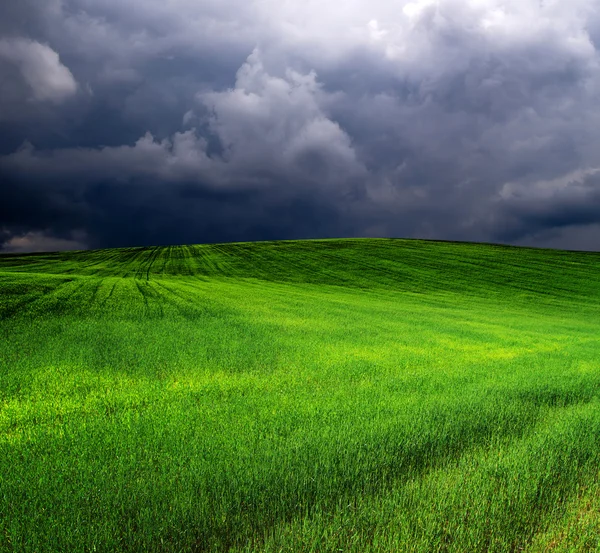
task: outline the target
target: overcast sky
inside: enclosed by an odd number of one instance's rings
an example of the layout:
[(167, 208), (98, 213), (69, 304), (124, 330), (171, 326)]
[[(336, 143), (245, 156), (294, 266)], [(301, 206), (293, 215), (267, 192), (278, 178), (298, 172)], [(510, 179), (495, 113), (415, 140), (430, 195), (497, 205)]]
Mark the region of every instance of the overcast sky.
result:
[(0, 3), (0, 250), (23, 251), (248, 240), (364, 236), (390, 236), (497, 242), (600, 251), (600, 2), (594, 0), (206, 0), (5, 0)]

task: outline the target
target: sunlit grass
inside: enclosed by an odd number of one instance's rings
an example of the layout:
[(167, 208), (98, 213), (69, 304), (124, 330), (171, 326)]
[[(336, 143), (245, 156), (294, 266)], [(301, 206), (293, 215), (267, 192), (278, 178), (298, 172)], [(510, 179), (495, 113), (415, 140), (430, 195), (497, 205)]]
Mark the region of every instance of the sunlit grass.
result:
[(600, 493), (599, 255), (466, 244), (383, 240), (344, 240), (111, 250), (0, 258), (0, 549), (8, 551), (470, 551), (599, 551), (597, 516)]

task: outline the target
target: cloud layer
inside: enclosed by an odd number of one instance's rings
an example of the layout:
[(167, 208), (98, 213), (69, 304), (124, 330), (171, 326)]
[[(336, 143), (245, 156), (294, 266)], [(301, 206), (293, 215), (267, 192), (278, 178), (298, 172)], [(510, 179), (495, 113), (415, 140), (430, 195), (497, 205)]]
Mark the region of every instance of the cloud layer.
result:
[(60, 102), (73, 95), (77, 89), (77, 85), (71, 73), (61, 62), (57, 53), (47, 46), (31, 40), (19, 39), (2, 39), (0, 43), (0, 58), (15, 65), (19, 70), (24, 82), (29, 86), (33, 99), (37, 101), (45, 101)]
[(42, 4), (30, 0), (0, 8), (0, 81), (0, 135), (0, 226), (6, 249), (25, 235), (71, 240), (75, 232), (90, 247), (159, 243), (335, 236), (394, 236), (493, 241), (595, 250), (600, 222), (600, 122), (597, 108), (600, 90), (600, 9), (595, 1), (483, 0), (350, 0), (341, 12), (337, 1), (192, 1), (53, 0)]

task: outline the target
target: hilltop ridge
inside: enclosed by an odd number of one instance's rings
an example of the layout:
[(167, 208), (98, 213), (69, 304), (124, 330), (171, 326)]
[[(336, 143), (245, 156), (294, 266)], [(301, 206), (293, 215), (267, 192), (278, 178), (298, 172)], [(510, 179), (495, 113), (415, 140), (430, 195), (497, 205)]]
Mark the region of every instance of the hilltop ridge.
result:
[(212, 278), (258, 279), (263, 281), (328, 285), (360, 288), (383, 288), (416, 293), (451, 292), (479, 295), (510, 294), (592, 301), (600, 297), (600, 253), (536, 249), (486, 244), (399, 239), (333, 239), (150, 247), (0, 256), (0, 274), (20, 272), (65, 276), (130, 277), (146, 280), (169, 276)]

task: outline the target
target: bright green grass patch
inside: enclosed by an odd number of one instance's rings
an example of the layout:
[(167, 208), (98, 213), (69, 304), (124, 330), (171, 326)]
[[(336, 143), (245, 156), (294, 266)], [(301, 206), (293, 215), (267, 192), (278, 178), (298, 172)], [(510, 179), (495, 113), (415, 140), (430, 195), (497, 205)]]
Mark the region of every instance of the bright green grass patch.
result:
[(0, 551), (418, 551), (596, 551), (599, 546), (598, 510), (600, 455), (600, 256), (596, 254), (401, 240), (336, 240), (114, 250), (0, 257)]

